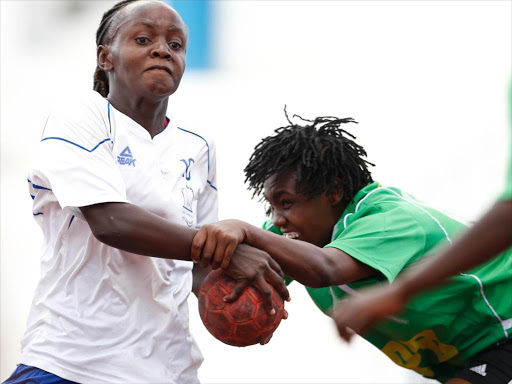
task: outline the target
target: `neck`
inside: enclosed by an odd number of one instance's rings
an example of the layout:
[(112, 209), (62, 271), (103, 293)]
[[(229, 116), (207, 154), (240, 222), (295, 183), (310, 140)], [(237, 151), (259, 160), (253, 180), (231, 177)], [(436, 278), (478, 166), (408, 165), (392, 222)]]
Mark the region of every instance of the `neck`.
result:
[(114, 108), (126, 115), (146, 129), (152, 138), (158, 134), (163, 130), (165, 121), (168, 103), (168, 97), (157, 101), (149, 101), (143, 98), (129, 98), (123, 97), (114, 92), (110, 92), (107, 98)]

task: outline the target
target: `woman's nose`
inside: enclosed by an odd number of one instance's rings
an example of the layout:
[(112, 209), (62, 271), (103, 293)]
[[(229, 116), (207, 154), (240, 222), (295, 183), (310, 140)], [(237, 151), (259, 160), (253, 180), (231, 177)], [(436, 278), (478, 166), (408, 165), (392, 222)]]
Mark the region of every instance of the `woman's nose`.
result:
[(273, 225), (279, 228), (284, 226), (286, 223), (286, 219), (279, 211), (275, 210), (274, 209), (273, 216)]
[(169, 59), (171, 56), (171, 51), (167, 43), (159, 42), (159, 43), (155, 45), (151, 52), (151, 56), (154, 57), (160, 57), (165, 59)]

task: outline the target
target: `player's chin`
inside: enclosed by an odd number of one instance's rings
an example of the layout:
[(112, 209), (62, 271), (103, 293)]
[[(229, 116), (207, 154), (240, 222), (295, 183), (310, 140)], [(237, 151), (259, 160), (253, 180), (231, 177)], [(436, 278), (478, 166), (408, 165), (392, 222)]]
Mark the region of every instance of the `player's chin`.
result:
[(168, 79), (163, 79), (159, 81), (152, 81), (148, 84), (146, 84), (146, 89), (147, 93), (153, 96), (160, 97), (168, 97), (174, 93), (177, 89), (179, 84), (180, 83), (176, 84), (173, 79), (169, 77)]

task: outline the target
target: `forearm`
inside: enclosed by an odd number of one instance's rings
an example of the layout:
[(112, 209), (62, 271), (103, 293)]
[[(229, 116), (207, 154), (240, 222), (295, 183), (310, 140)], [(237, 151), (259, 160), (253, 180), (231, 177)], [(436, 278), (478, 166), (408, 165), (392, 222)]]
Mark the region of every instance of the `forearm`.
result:
[[(338, 250), (321, 248), (303, 241), (289, 239), (250, 225), (246, 223), (246, 243), (252, 246), (263, 250), (272, 256), (279, 264), (286, 275), (309, 287), (317, 288), (348, 283), (368, 275), (366, 267), (354, 259)], [(362, 268), (364, 276), (360, 276)], [(336, 250), (339, 254), (335, 254)]]
[(446, 248), (439, 254), (421, 266), (405, 274), (396, 281), (402, 293), (410, 297), (422, 291), (427, 290), (441, 283), (448, 277), (460, 272), (468, 270), (492, 258), (501, 252), (512, 246), (512, 201), (504, 201), (496, 204), (472, 227), (463, 234), (453, 245)]
[(211, 267), (202, 268), (199, 264), (195, 263), (193, 267), (193, 280), (192, 291), (196, 296), (196, 298), (199, 294), (200, 288), (202, 283), (204, 279), (212, 269), (211, 268)]
[(131, 204), (119, 203), (107, 203), (94, 206), (81, 208), (96, 238), (100, 241), (110, 246), (129, 252), (142, 255), (162, 258), (186, 260), (191, 260), (190, 253), (190, 243), (198, 230), (170, 222), (144, 209)]

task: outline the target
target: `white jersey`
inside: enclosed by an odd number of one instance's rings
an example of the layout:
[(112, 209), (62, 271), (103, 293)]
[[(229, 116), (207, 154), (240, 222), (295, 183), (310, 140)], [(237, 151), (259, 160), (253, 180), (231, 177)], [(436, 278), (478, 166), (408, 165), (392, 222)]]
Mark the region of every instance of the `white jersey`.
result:
[(192, 262), (154, 258), (128, 253), (101, 243), (93, 235), (78, 207), (105, 202), (130, 202), (175, 223), (195, 227), (217, 220), (217, 199), (214, 144), (199, 134), (176, 126), (172, 120), (160, 134), (152, 138), (144, 128), (117, 110), (96, 92), (92, 92), (81, 102), (51, 114), (46, 124), (28, 181), (33, 201), (33, 214), (45, 234), (41, 258), (41, 276), (36, 290), (22, 343), (22, 351), (19, 363), (37, 367), (72, 381), (83, 383), (198, 383), (197, 372), (203, 358), (189, 331), (187, 299), (192, 287)]

